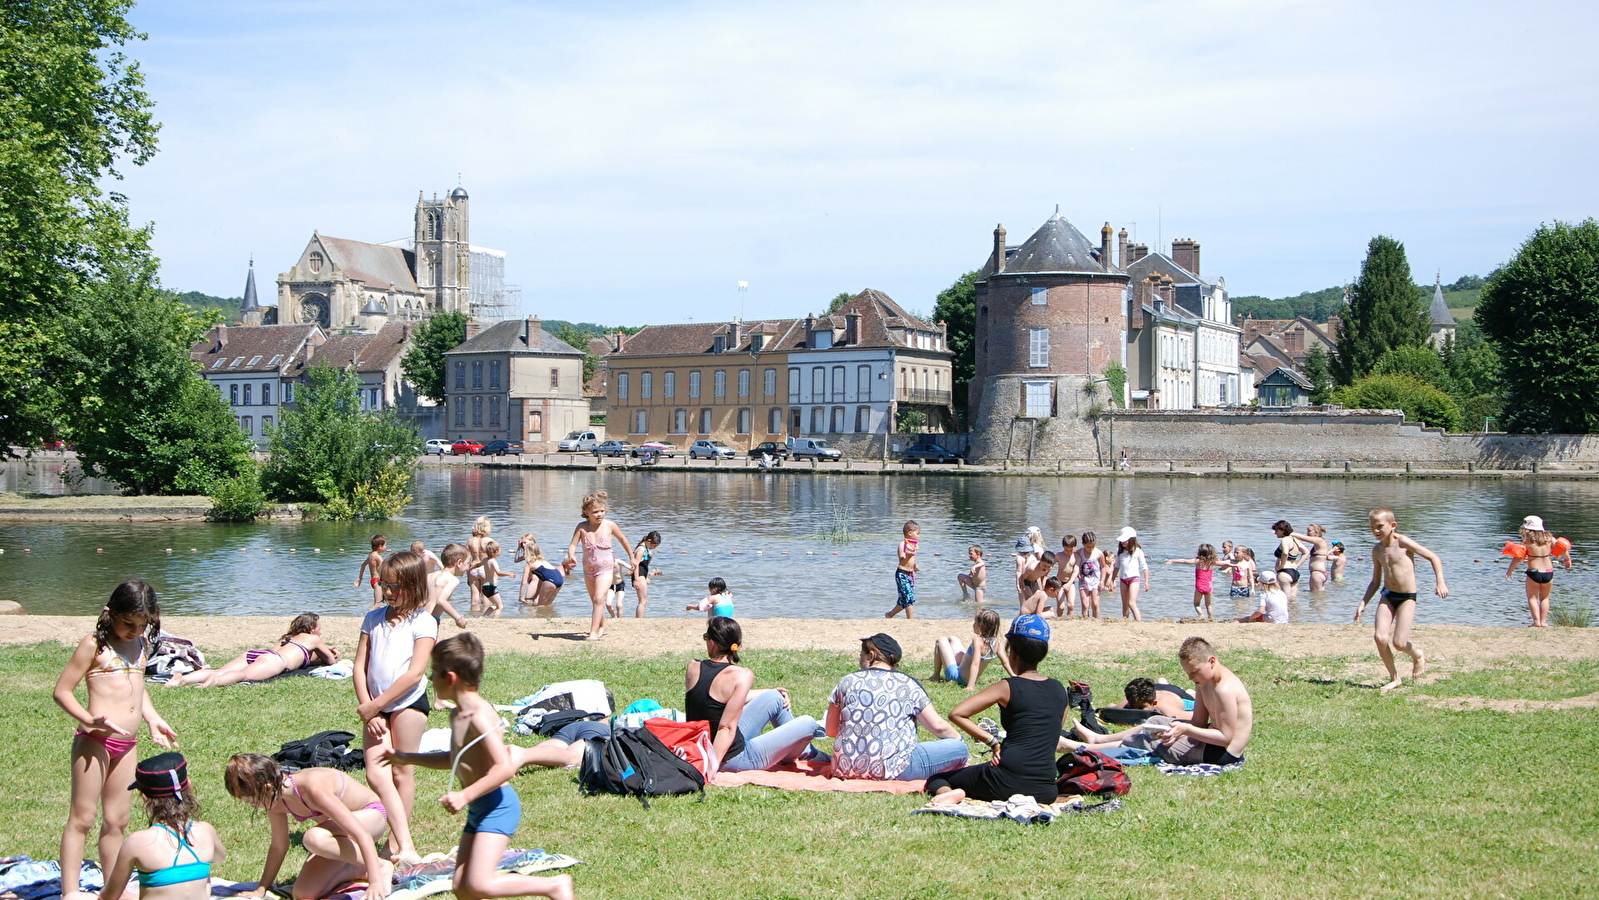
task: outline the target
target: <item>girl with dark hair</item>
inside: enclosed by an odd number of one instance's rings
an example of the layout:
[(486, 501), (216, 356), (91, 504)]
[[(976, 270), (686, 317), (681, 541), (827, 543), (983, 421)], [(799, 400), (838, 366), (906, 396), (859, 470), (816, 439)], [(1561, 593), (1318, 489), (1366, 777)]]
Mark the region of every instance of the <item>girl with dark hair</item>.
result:
[(250, 650), (221, 667), (172, 676), (167, 683), (168, 687), (187, 685), (197, 687), (225, 686), (247, 681), (264, 681), (282, 674), (314, 665), (331, 664), (339, 658), (338, 651), (326, 643), (321, 636), (319, 615), (305, 612), (292, 620), (288, 630), (275, 648)]
[(1113, 570), (1119, 582), (1123, 617), (1141, 621), (1142, 617), (1138, 605), (1138, 598), (1142, 589), (1147, 588), (1149, 577), (1149, 569), (1146, 557), (1140, 546), (1135, 529), (1123, 526), (1118, 536), (1118, 548), (1113, 561)]
[(1272, 525), (1273, 534), (1278, 538), (1279, 545), (1274, 552), (1276, 563), (1275, 567), (1278, 584), (1290, 602), (1297, 597), (1298, 590), (1297, 586), (1301, 578), (1300, 561), (1307, 553), (1306, 546), (1298, 539), (1291, 524), (1284, 520), (1280, 520)]
[(212, 825), (199, 821), (200, 806), (187, 775), (185, 758), (174, 751), (138, 763), (132, 787), (141, 793), (151, 827), (128, 836), (121, 846), (113, 868), (108, 871), (101, 897), (119, 899), (136, 869), (140, 900), (209, 900), (211, 869), (225, 859), (227, 853)]
[(813, 717), (793, 715), (788, 694), (784, 689), (752, 691), (753, 672), (738, 665), (742, 633), (736, 620), (718, 615), (709, 620), (704, 637), (707, 659), (690, 661), (686, 667), (684, 711), (689, 721), (707, 721), (712, 732), (713, 750), (720, 769), (734, 772), (773, 769), (797, 759), (829, 761), (829, 755), (809, 745), (812, 739), (826, 734)]
[[(653, 551), (659, 547), (662, 541), (662, 537), (659, 531), (651, 530), (636, 544), (632, 554), (633, 571), (632, 580), (637, 600), (635, 617), (642, 618), (648, 601), (648, 593), (653, 561)], [(660, 575), (660, 570), (656, 569), (655, 573)]]
[[(103, 609), (94, 633), (82, 638), (56, 684), (53, 699), (77, 724), (71, 751), (71, 804), (60, 847), (63, 900), (83, 900), (78, 881), (89, 830), (95, 825), (97, 805), (102, 813), (98, 851), (103, 867), (116, 862), (131, 813), (131, 797), (127, 788), (135, 769), (132, 753), (141, 724), (148, 724), (152, 738), (165, 749), (175, 745), (176, 733), (155, 710), (145, 689), (144, 672), (152, 641), (160, 632), (160, 613), (156, 594), (147, 583), (133, 579), (118, 586)], [(75, 691), (80, 682), (86, 686), (87, 707), (78, 701)]]
[[(1014, 620), (1005, 640), (1011, 669), (1017, 673), (959, 702), (949, 716), (952, 723), (993, 750), (992, 761), (928, 778), (926, 790), (935, 803), (956, 804), (968, 797), (984, 800), (1005, 800), (1016, 794), (1031, 796), (1040, 803), (1053, 803), (1057, 796), (1055, 759), (1057, 742), (1067, 707), (1067, 691), (1058, 681), (1040, 674), (1036, 668), (1049, 652), (1050, 626), (1039, 616), (1022, 616)], [(1003, 741), (972, 721), (972, 717), (996, 704), (1000, 706), (1001, 727), (1006, 735)]]
[(409, 828), (409, 817), (415, 801), (414, 766), (389, 764), (382, 750), (391, 746), (402, 751), (417, 751), (431, 708), (427, 700), (425, 673), (438, 633), (438, 621), (427, 612), (427, 564), (424, 556), (403, 550), (382, 561), (379, 584), (388, 603), (367, 613), (362, 623), (353, 679), (359, 704), (358, 712), (365, 723), (363, 738), (368, 782), (387, 808), (392, 856), (397, 861), (413, 862), (419, 859)]

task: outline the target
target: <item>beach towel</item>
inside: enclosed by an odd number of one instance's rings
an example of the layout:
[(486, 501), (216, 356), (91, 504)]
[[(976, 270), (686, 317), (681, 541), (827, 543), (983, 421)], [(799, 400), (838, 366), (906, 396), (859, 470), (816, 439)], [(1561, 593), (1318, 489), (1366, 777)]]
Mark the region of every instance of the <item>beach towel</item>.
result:
[(1012, 821), (1024, 824), (1049, 824), (1062, 815), (1106, 813), (1122, 809), (1122, 800), (1116, 799), (1096, 804), (1084, 804), (1081, 797), (1074, 797), (1054, 804), (1040, 804), (1030, 796), (1017, 794), (1005, 801), (987, 801), (967, 799), (957, 804), (928, 804), (912, 811), (912, 814), (936, 814), (962, 818)]
[[(7, 900), (48, 900), (61, 897), (60, 866), (56, 860), (46, 860), (36, 861), (25, 855), (0, 859), (0, 898)], [(98, 892), (104, 885), (102, 872), (94, 862), (85, 860), (82, 864), (79, 878), (80, 890)]]
[(921, 793), (925, 788), (925, 780), (876, 781), (872, 780), (835, 778), (830, 775), (830, 763), (815, 763), (807, 761), (797, 761), (773, 771), (718, 772), (709, 783), (714, 786), (731, 787), (743, 785), (755, 785), (790, 790), (825, 792), (884, 792), (896, 794)]
[[(456, 864), (453, 858), (443, 857), (396, 869), (395, 890), (390, 893), (391, 900), (415, 900), (450, 890)], [(529, 850), (506, 849), (498, 868), (502, 871), (514, 871), (520, 874), (531, 874), (579, 865), (581, 861), (566, 855), (549, 853), (540, 848)]]
[(1237, 771), (1243, 767), (1245, 761), (1241, 760), (1237, 762), (1224, 765), (1203, 763), (1188, 765), (1177, 765), (1161, 762), (1155, 762), (1155, 768), (1163, 774), (1170, 775), (1205, 777), (1211, 777)]
[(523, 736), (534, 734), (547, 714), (576, 710), (608, 716), (614, 713), (614, 702), (612, 694), (600, 680), (587, 679), (556, 683), (544, 686), (534, 693), (497, 708), (516, 712), (515, 732)]
[(330, 680), (346, 680), (354, 677), (354, 662), (350, 660), (341, 660), (329, 665), (308, 667), (282, 672), (271, 678), (259, 681), (243, 681), (238, 684), (263, 684), (283, 678), (290, 677), (305, 676)]

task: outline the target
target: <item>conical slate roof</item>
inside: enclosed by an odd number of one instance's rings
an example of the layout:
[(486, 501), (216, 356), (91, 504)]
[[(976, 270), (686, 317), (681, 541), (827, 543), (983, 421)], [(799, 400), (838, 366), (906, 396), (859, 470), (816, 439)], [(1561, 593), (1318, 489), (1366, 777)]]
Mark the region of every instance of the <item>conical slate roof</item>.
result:
[(1435, 291), (1429, 313), (1431, 325), (1435, 326), (1454, 327), (1456, 323), (1455, 319), (1448, 306), (1441, 288), (1441, 276), (1435, 284)]
[(1096, 259), (1094, 247), (1083, 234), (1057, 212), (1048, 220), (1015, 252), (1006, 260), (1003, 274), (1054, 273), (1103, 273), (1108, 270)]
[(255, 283), (252, 258), (247, 277), (247, 282), (244, 291), (241, 312), (245, 313), (254, 312), (260, 310)]

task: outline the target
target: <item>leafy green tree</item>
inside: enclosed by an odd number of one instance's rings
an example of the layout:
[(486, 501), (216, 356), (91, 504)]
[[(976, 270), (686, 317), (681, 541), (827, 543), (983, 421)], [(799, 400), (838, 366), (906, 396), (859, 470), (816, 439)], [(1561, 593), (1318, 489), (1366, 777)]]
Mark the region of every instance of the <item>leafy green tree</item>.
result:
[(125, 197), (102, 190), (107, 180), (120, 177), (115, 165), (122, 159), (140, 166), (154, 153), (156, 128), (138, 67), (120, 48), (142, 38), (125, 19), (132, 0), (34, 0), (0, 5), (0, 186), (0, 326), (4, 326), (0, 353), (0, 456), (9, 455), (11, 445), (29, 446), (55, 435), (71, 371), (63, 324), (85, 313), (85, 289), (113, 269), (148, 255), (148, 232), (129, 226)]
[(462, 344), (466, 339), (466, 327), (469, 321), (469, 315), (458, 310), (436, 314), (420, 323), (411, 333), (411, 347), (401, 361), (401, 370), (418, 394), (441, 404), (446, 399), (447, 373), (444, 353)]
[(1427, 307), (1421, 290), (1413, 281), (1403, 245), (1391, 237), (1380, 235), (1371, 239), (1359, 279), (1352, 285), (1349, 304), (1342, 314), (1332, 372), (1340, 384), (1347, 385), (1368, 374), (1385, 352), (1394, 347), (1421, 345), (1429, 338)]
[(1322, 344), (1314, 343), (1306, 358), (1302, 374), (1312, 385), (1309, 397), (1310, 404), (1323, 405), (1331, 401), (1334, 386), (1332, 378), (1329, 358)]
[(933, 320), (945, 322), (947, 327), (946, 341), (952, 353), (952, 388), (954, 405), (961, 410), (966, 409), (968, 385), (975, 373), (975, 336), (976, 314), (975, 287), (979, 272), (974, 270), (963, 275), (950, 286), (937, 295), (932, 315)]
[(1496, 350), (1502, 363), (1501, 377), (1506, 389), (1506, 410), (1514, 430), (1565, 433), (1589, 433), (1599, 429), (1599, 308), (1599, 224), (1592, 218), (1575, 225), (1558, 222), (1540, 227), (1522, 245), (1513, 259), (1489, 277), (1475, 314), (1475, 321)]
[(77, 378), (69, 392), (73, 401), (64, 410), (70, 425), (66, 434), (74, 441), (84, 473), (110, 480), (135, 494), (206, 494), (217, 481), (253, 471), (252, 445), (239, 429), (217, 389), (202, 378), (188, 351), (205, 329), (201, 319), (154, 285), (153, 263), (141, 273), (116, 273), (90, 287), (94, 315), (71, 320), (65, 327), (65, 346)]
[(586, 384), (594, 375), (598, 368), (599, 362), (599, 356), (590, 350), (590, 341), (596, 334), (592, 332), (588, 332), (570, 324), (563, 323), (553, 334), (558, 339), (583, 352), (583, 380)]
[(307, 381), (295, 391), (295, 408), (283, 412), (280, 425), (269, 434), (269, 457), (263, 470), (263, 483), (268, 493), (277, 500), (293, 502), (320, 502), (335, 510), (334, 517), (365, 515), (374, 506), (371, 497), (374, 485), (383, 487), (388, 494), (408, 492), (419, 440), (415, 428), (398, 420), (392, 410), (373, 412), (360, 410), (357, 375), (342, 368), (315, 366), (307, 374)]
[(1403, 411), (1407, 419), (1421, 421), (1430, 426), (1443, 428), (1449, 431), (1460, 431), (1463, 421), (1461, 409), (1451, 396), (1439, 389), (1408, 375), (1379, 374), (1367, 376), (1334, 391), (1333, 400), (1350, 409), (1398, 409)]
[(1378, 359), (1371, 370), (1373, 374), (1407, 375), (1423, 382), (1452, 393), (1454, 385), (1448, 375), (1444, 361), (1439, 352), (1426, 344), (1391, 348)]
[(847, 292), (841, 292), (831, 300), (824, 314), (827, 315), (832, 315), (836, 313), (846, 304), (856, 296)]

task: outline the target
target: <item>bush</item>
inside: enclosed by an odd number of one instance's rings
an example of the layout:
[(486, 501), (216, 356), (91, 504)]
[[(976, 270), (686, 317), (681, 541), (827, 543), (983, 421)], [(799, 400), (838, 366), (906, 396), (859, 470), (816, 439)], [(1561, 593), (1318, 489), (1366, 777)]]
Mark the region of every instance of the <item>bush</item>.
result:
[(1430, 426), (1443, 428), (1449, 431), (1459, 431), (1462, 426), (1462, 412), (1455, 400), (1439, 389), (1406, 375), (1372, 375), (1358, 380), (1334, 393), (1333, 400), (1350, 409), (1398, 409), (1403, 411), (1407, 419), (1420, 421)]
[(1103, 373), (1105, 377), (1112, 405), (1119, 406), (1123, 405), (1126, 399), (1125, 392), (1128, 374), (1126, 368), (1119, 362), (1108, 365)]
[(260, 515), (267, 502), (267, 498), (261, 484), (259, 472), (252, 464), (248, 470), (236, 476), (217, 480), (213, 484), (210, 495), (213, 504), (209, 516), (213, 521), (236, 522), (251, 521)]
[(1378, 359), (1371, 372), (1375, 375), (1407, 375), (1424, 383), (1443, 388), (1450, 388), (1445, 362), (1441, 354), (1429, 346), (1410, 345), (1389, 349)]
[[(369, 412), (360, 410), (356, 376), (343, 370), (322, 366), (311, 368), (305, 385), (297, 391), (295, 409), (283, 412), (281, 424), (270, 434), (270, 454), (262, 479), (271, 496), (282, 501), (326, 504), (327, 518), (351, 518), (390, 508), (394, 499), (408, 494), (419, 439), (414, 428), (396, 419), (391, 411)], [(367, 502), (356, 501), (356, 490), (365, 488)], [(382, 519), (393, 513), (372, 516)]]
[(352, 493), (351, 503), (355, 517), (371, 520), (389, 519), (399, 514), (412, 499), (410, 492), (412, 478), (409, 471), (395, 467), (385, 471), (372, 481), (356, 485)]

